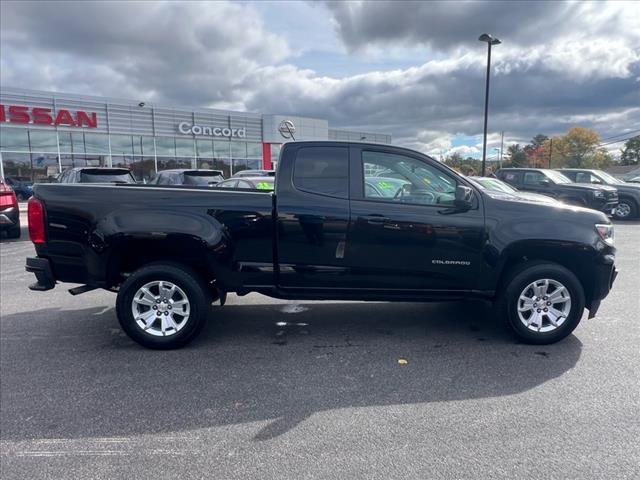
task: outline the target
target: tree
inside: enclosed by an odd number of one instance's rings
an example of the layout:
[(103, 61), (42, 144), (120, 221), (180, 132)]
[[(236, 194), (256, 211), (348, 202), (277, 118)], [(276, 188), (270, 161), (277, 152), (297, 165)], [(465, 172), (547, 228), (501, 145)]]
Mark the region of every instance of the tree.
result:
[(511, 144), (507, 149), (507, 161), (509, 166), (516, 167), (523, 167), (527, 165), (527, 155), (523, 149), (519, 144)]
[(590, 129), (579, 127), (573, 127), (564, 135), (558, 136), (548, 140), (543, 146), (544, 154), (548, 160), (551, 148), (551, 163), (554, 168), (560, 167), (579, 168), (604, 168), (611, 165), (612, 161), (611, 157), (605, 148), (600, 147), (600, 139), (597, 133)]
[(640, 163), (640, 135), (638, 135), (628, 139), (625, 143), (624, 148), (621, 155), (621, 161), (622, 165), (636, 165)]

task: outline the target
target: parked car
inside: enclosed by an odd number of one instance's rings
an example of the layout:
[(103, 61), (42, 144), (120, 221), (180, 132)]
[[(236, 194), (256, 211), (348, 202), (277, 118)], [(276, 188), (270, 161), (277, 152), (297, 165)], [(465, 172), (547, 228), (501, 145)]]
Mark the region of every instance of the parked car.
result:
[(640, 185), (629, 184), (620, 180), (601, 170), (587, 169), (558, 169), (561, 173), (577, 183), (589, 183), (599, 185), (606, 185), (617, 188), (618, 194), (618, 204), (614, 211), (614, 217), (623, 220), (637, 218), (640, 213)]
[(98, 167), (75, 167), (63, 171), (58, 178), (58, 183), (124, 183), (135, 184), (136, 180), (128, 169), (120, 168)]
[(640, 176), (636, 176), (626, 180), (627, 183), (640, 183)]
[(411, 185), (411, 183), (404, 179), (389, 177), (376, 177), (365, 176), (365, 192), (368, 197), (393, 198), (402, 194), (402, 188), (406, 185)]
[(5, 183), (11, 187), (15, 193), (18, 201), (25, 201), (32, 196), (33, 192), (33, 182), (27, 177), (5, 177)]
[[(171, 191), (170, 202), (163, 187), (144, 185), (75, 186), (36, 184), (29, 206), (30, 235), (37, 255), (26, 260), (26, 269), (37, 276), (31, 290), (50, 290), (59, 282), (83, 284), (70, 290), (74, 295), (98, 288), (117, 291), (116, 312), (124, 332), (141, 345), (161, 349), (180, 347), (195, 337), (212, 313), (211, 302), (217, 300), (223, 305), (228, 291), (243, 295), (254, 292), (285, 299), (400, 301), (432, 301), (479, 299), (495, 302), (496, 310), (522, 341), (539, 344), (553, 343), (572, 333), (587, 307), (591, 319), (616, 278), (613, 226), (605, 214), (594, 210), (504, 198), (505, 194), (478, 188), (475, 183), (422, 153), (390, 145), (323, 141), (285, 143), (281, 150), (275, 191), (185, 188)], [(389, 169), (407, 182), (394, 197), (371, 196), (364, 186), (365, 173)], [(425, 184), (425, 172), (442, 182)]]
[(598, 185), (574, 183), (561, 173), (554, 170), (530, 168), (502, 168), (495, 174), (499, 179), (520, 190), (546, 195), (561, 201), (567, 204), (585, 207), (612, 214), (618, 203), (618, 194), (616, 188), (604, 185)]
[(267, 170), (250, 169), (246, 170), (243, 170), (236, 173), (229, 178), (248, 177), (264, 177), (268, 176), (271, 177), (275, 177), (276, 171), (274, 170)]
[(4, 179), (0, 178), (0, 230), (5, 231), (8, 237), (14, 239), (20, 238), (21, 233), (20, 216), (18, 201), (15, 193), (11, 187), (6, 183)]
[(558, 202), (554, 198), (544, 195), (528, 192), (520, 191), (508, 184), (496, 178), (472, 176), (473, 177), (467, 177), (472, 180), (479, 188), (504, 193), (519, 199), (528, 200), (536, 202), (551, 203)]
[(180, 185), (203, 186), (214, 186), (224, 180), (223, 172), (219, 170), (205, 169), (174, 169), (159, 171), (153, 179), (147, 183), (154, 185)]
[(269, 190), (274, 190), (275, 177), (269, 176), (263, 176), (249, 177), (244, 177), (236, 178), (232, 177), (217, 184), (215, 188), (237, 188), (246, 189)]

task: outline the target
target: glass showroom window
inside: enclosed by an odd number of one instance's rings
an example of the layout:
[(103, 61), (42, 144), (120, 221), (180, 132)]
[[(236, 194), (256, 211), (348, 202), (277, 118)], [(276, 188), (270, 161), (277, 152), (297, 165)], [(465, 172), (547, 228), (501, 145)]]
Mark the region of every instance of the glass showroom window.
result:
[(57, 154), (58, 148), (57, 140), (55, 131), (47, 130), (29, 130), (29, 138), (32, 151), (53, 152)]
[(6, 128), (0, 128), (0, 147), (3, 151), (6, 150), (29, 151), (29, 145), (27, 131), (26, 129)]
[(133, 136), (133, 151), (135, 155), (140, 155), (153, 156), (155, 151), (153, 144), (153, 137), (139, 136)]
[(57, 154), (47, 153), (40, 153), (36, 152), (31, 154), (32, 173), (34, 182), (55, 182), (57, 177), (60, 173)]
[(190, 157), (158, 157), (158, 171), (166, 170), (171, 169), (191, 169), (193, 159)]
[(4, 173), (5, 177), (13, 178), (17, 179), (22, 178), (32, 181), (33, 177), (31, 161), (31, 157), (29, 153), (19, 153), (3, 152), (2, 155)]
[(262, 143), (256, 143), (250, 142), (252, 143), (247, 143), (247, 158), (252, 159), (262, 159)]
[(175, 148), (175, 139), (172, 137), (156, 137), (156, 153), (158, 157), (165, 156), (174, 157), (176, 153)]
[(112, 156), (112, 166), (118, 168), (125, 168), (129, 170), (137, 181), (148, 182), (155, 174), (155, 157), (124, 156)]
[(85, 146), (85, 150), (87, 154), (92, 154), (96, 153), (109, 154), (109, 142), (108, 135), (104, 134), (85, 133), (84, 136)]
[(197, 153), (198, 158), (204, 157), (205, 158), (214, 158), (213, 149), (213, 144), (212, 140), (208, 139), (197, 139), (196, 143)]
[(63, 153), (70, 153), (73, 151), (72, 148), (71, 133), (67, 131), (59, 131), (58, 136), (60, 152)]
[(217, 158), (224, 158), (228, 159), (231, 158), (230, 145), (230, 141), (214, 141), (214, 156)]
[(186, 139), (182, 139), (178, 138), (175, 139), (176, 149), (176, 156), (181, 157), (193, 157), (195, 153), (194, 152), (194, 142), (192, 138)]
[(111, 152), (113, 156), (118, 155), (125, 156), (133, 155), (132, 137), (129, 135), (111, 135)]

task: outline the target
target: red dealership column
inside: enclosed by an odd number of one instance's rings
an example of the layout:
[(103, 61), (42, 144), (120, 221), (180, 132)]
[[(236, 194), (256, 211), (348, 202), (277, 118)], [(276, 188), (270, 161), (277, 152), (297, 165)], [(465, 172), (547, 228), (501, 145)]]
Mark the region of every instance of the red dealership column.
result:
[(270, 170), (272, 169), (271, 156), (271, 144), (267, 143), (263, 143), (263, 169)]

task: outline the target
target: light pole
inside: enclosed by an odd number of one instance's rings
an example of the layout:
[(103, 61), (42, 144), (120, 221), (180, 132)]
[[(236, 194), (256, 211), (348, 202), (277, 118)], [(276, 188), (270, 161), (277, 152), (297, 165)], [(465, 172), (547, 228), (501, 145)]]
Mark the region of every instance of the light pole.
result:
[(501, 148), (497, 147), (494, 147), (493, 150), (497, 152), (496, 155), (496, 159), (498, 166), (498, 168), (501, 168), (501, 164), (502, 152)]
[(495, 38), (489, 34), (483, 33), (478, 40), (481, 41), (486, 42), (488, 46), (487, 65), (485, 98), (484, 121), (483, 144), (482, 169), (481, 176), (485, 176), (486, 158), (487, 129), (488, 125), (488, 106), (489, 92), (490, 74), (491, 52), (492, 45), (497, 45), (501, 43), (500, 39)]

